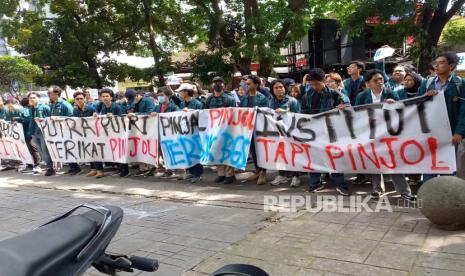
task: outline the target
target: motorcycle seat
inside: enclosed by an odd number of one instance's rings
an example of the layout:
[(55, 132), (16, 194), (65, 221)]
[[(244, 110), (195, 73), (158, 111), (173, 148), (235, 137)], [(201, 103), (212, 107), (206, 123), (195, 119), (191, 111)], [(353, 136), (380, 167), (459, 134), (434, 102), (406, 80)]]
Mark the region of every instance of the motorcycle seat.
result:
[(45, 225), (25, 234), (8, 239), (0, 242), (0, 276), (25, 276), (48, 275), (60, 275), (57, 270), (61, 263), (66, 262), (73, 262), (76, 256), (80, 251), (98, 230), (98, 222), (86, 216), (79, 215), (77, 216), (70, 216), (52, 223)]

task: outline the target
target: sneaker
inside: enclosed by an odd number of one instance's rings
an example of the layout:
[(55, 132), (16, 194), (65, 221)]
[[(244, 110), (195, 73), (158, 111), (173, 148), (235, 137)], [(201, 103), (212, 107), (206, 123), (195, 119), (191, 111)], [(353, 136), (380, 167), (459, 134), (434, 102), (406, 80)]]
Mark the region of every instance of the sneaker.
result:
[(115, 171), (117, 172), (114, 172), (110, 175), (113, 177), (120, 176), (120, 171)]
[(129, 170), (125, 171), (121, 171), (119, 174), (119, 176), (123, 178), (125, 177), (129, 177), (131, 174)]
[(80, 169), (76, 170), (74, 170), (69, 173), (69, 175), (74, 176), (79, 174), (83, 171)]
[(145, 173), (144, 177), (154, 176), (155, 174), (155, 168), (153, 168), (151, 169)]
[(373, 199), (378, 199), (384, 195), (384, 194), (383, 192), (375, 191), (376, 192), (372, 192), (371, 197)]
[(300, 186), (300, 182), (301, 183), (299, 178), (297, 176), (293, 176), (291, 182), (290, 187), (296, 187)]
[(8, 166), (2, 166), (0, 169), (0, 171), (5, 171), (12, 170), (15, 168), (10, 166), (6, 165)]
[(190, 182), (192, 183), (196, 183), (200, 181), (201, 179), (201, 177), (199, 176), (193, 176), (190, 178)]
[(224, 176), (217, 176), (214, 181), (214, 183), (220, 183), (224, 182), (226, 177)]
[(53, 169), (50, 168), (46, 170), (45, 176), (51, 176), (56, 175), (56, 171)]
[(33, 167), (31, 166), (26, 166), (23, 168), (18, 169), (18, 172), (23, 173), (29, 173), (33, 172)]
[(167, 178), (172, 176), (173, 174), (173, 172), (171, 171), (166, 171), (163, 173), (164, 174), (160, 176), (163, 178)]
[(96, 171), (95, 176), (97, 178), (103, 178), (104, 176), (104, 175), (103, 171)]
[(266, 174), (265, 172), (261, 172), (258, 177), (257, 181), (257, 185), (262, 185), (266, 184), (267, 180), (266, 178)]
[(146, 170), (139, 170), (133, 175), (136, 177), (141, 177), (146, 175), (148, 171)]
[(23, 165), (25, 164), (21, 165), (17, 168), (17, 172), (23, 172), (27, 170), (27, 165)]
[(33, 172), (35, 175), (39, 175), (42, 171), (43, 170), (39, 167), (41, 166), (36, 166), (33, 168)]
[(324, 186), (326, 185), (321, 184), (314, 186), (310, 186), (308, 190), (308, 192), (317, 192), (322, 190), (326, 187)]
[(183, 173), (185, 174), (179, 176), (177, 179), (178, 180), (188, 180), (194, 177), (193, 176), (193, 175), (187, 172)]
[(417, 199), (415, 195), (402, 194), (402, 196), (401, 194), (402, 199), (406, 200), (411, 203), (416, 203)]
[(349, 190), (347, 188), (337, 187), (336, 186), (336, 191), (341, 195), (345, 196), (349, 196), (350, 194)]
[(250, 182), (256, 181), (260, 178), (260, 174), (256, 172), (253, 172), (250, 176), (245, 179), (247, 181), (252, 181)]
[(231, 184), (236, 181), (236, 180), (235, 176), (228, 176), (230, 177), (225, 177), (224, 182), (224, 184)]
[(86, 174), (86, 176), (91, 177), (96, 176), (98, 172), (96, 170), (92, 170)]
[(277, 176), (271, 183), (271, 185), (276, 186), (282, 184), (286, 184), (289, 180), (289, 178), (287, 177), (281, 176)]

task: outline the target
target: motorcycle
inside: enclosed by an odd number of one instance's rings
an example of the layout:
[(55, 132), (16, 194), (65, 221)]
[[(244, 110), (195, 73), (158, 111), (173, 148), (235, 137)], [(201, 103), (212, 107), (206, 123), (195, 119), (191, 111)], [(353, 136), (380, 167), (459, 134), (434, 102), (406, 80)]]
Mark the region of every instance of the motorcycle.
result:
[[(123, 210), (115, 206), (96, 206), (88, 204), (82, 204), (72, 209), (68, 212), (46, 223), (32, 231), (0, 242), (0, 276), (41, 276), (50, 275), (59, 276), (82, 275), (91, 265), (104, 274), (115, 275), (119, 272), (134, 272), (134, 269), (150, 272), (156, 271), (159, 265), (157, 260), (138, 256), (131, 256), (111, 254), (104, 252), (120, 227), (123, 217)], [(235, 275), (268, 276), (264, 271), (255, 266), (240, 264), (233, 264), (222, 267), (211, 275)], [(85, 209), (89, 210), (85, 212), (80, 212)]]

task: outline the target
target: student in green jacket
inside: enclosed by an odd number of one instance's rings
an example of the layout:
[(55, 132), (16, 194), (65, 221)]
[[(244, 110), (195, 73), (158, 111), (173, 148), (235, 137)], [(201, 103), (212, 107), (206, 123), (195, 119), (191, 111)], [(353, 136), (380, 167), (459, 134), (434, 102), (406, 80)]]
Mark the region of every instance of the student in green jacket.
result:
[[(452, 131), (451, 143), (457, 146), (460, 144), (465, 136), (465, 79), (461, 78), (454, 73), (459, 61), (459, 58), (457, 54), (453, 52), (446, 52), (440, 54), (436, 57), (434, 66), (436, 73), (436, 77), (425, 79), (419, 89), (418, 95), (423, 95), (434, 96), (440, 93), (444, 94), (450, 126)], [(437, 176), (436, 174), (424, 174), (423, 177), (424, 182)], [(431, 112), (435, 112), (433, 109)]]
[[(397, 94), (394, 93), (389, 89), (385, 87), (383, 72), (377, 69), (367, 70), (364, 76), (365, 81), (368, 89), (357, 96), (356, 105), (362, 105), (374, 103), (393, 103), (398, 100)], [(416, 198), (412, 193), (404, 174), (392, 174), (390, 175), (396, 191), (400, 194), (403, 199), (411, 202), (415, 202)], [(373, 199), (378, 199), (385, 195), (385, 188), (383, 176), (382, 174), (371, 174), (372, 184), (373, 190), (371, 195)]]
[(0, 119), (1, 119), (5, 120), (6, 114), (6, 109), (3, 97), (0, 97)]
[[(35, 92), (31, 92), (28, 96), (30, 105), (29, 107), (29, 111), (31, 119), (29, 122), (29, 129), (32, 135), (32, 140), (38, 149), (41, 154), (41, 158), (45, 161), (47, 170), (46, 171), (45, 176), (51, 176), (56, 174), (45, 140), (42, 132), (36, 123), (50, 116), (50, 106), (39, 102), (40, 94)], [(33, 170), (36, 175), (40, 174), (41, 170), (40, 166), (36, 166)]]
[[(195, 86), (187, 83), (182, 83), (178, 89), (176, 90), (180, 95), (183, 100), (180, 104), (180, 106), (183, 111), (196, 110), (200, 110), (204, 107), (203, 103), (194, 97), (194, 92)], [(199, 163), (194, 165), (186, 170), (186, 173), (178, 178), (178, 180), (188, 180), (192, 183), (200, 182), (203, 171), (203, 165)]]
[[(246, 80), (246, 84), (248, 93), (242, 98), (240, 103), (240, 107), (268, 107), (269, 103), (268, 97), (257, 91), (260, 86), (261, 82), (260, 77), (253, 75), (248, 75)], [(257, 181), (257, 185), (262, 185), (266, 184), (266, 169), (261, 168), (258, 166), (257, 155), (254, 141), (250, 146), (250, 152), (252, 156), (254, 162), (255, 172), (245, 180), (250, 181)], [(256, 138), (252, 137), (252, 142)]]

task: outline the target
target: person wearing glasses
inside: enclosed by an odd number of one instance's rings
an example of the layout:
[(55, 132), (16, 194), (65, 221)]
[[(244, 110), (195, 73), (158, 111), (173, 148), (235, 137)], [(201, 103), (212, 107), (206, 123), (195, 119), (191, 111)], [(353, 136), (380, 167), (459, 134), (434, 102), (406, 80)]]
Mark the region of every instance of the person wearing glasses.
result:
[(365, 63), (358, 61), (352, 61), (347, 68), (347, 72), (350, 77), (344, 80), (343, 83), (345, 90), (346, 95), (349, 99), (351, 105), (354, 105), (356, 98), (359, 93), (364, 91), (366, 88), (365, 82), (362, 73), (365, 69)]

